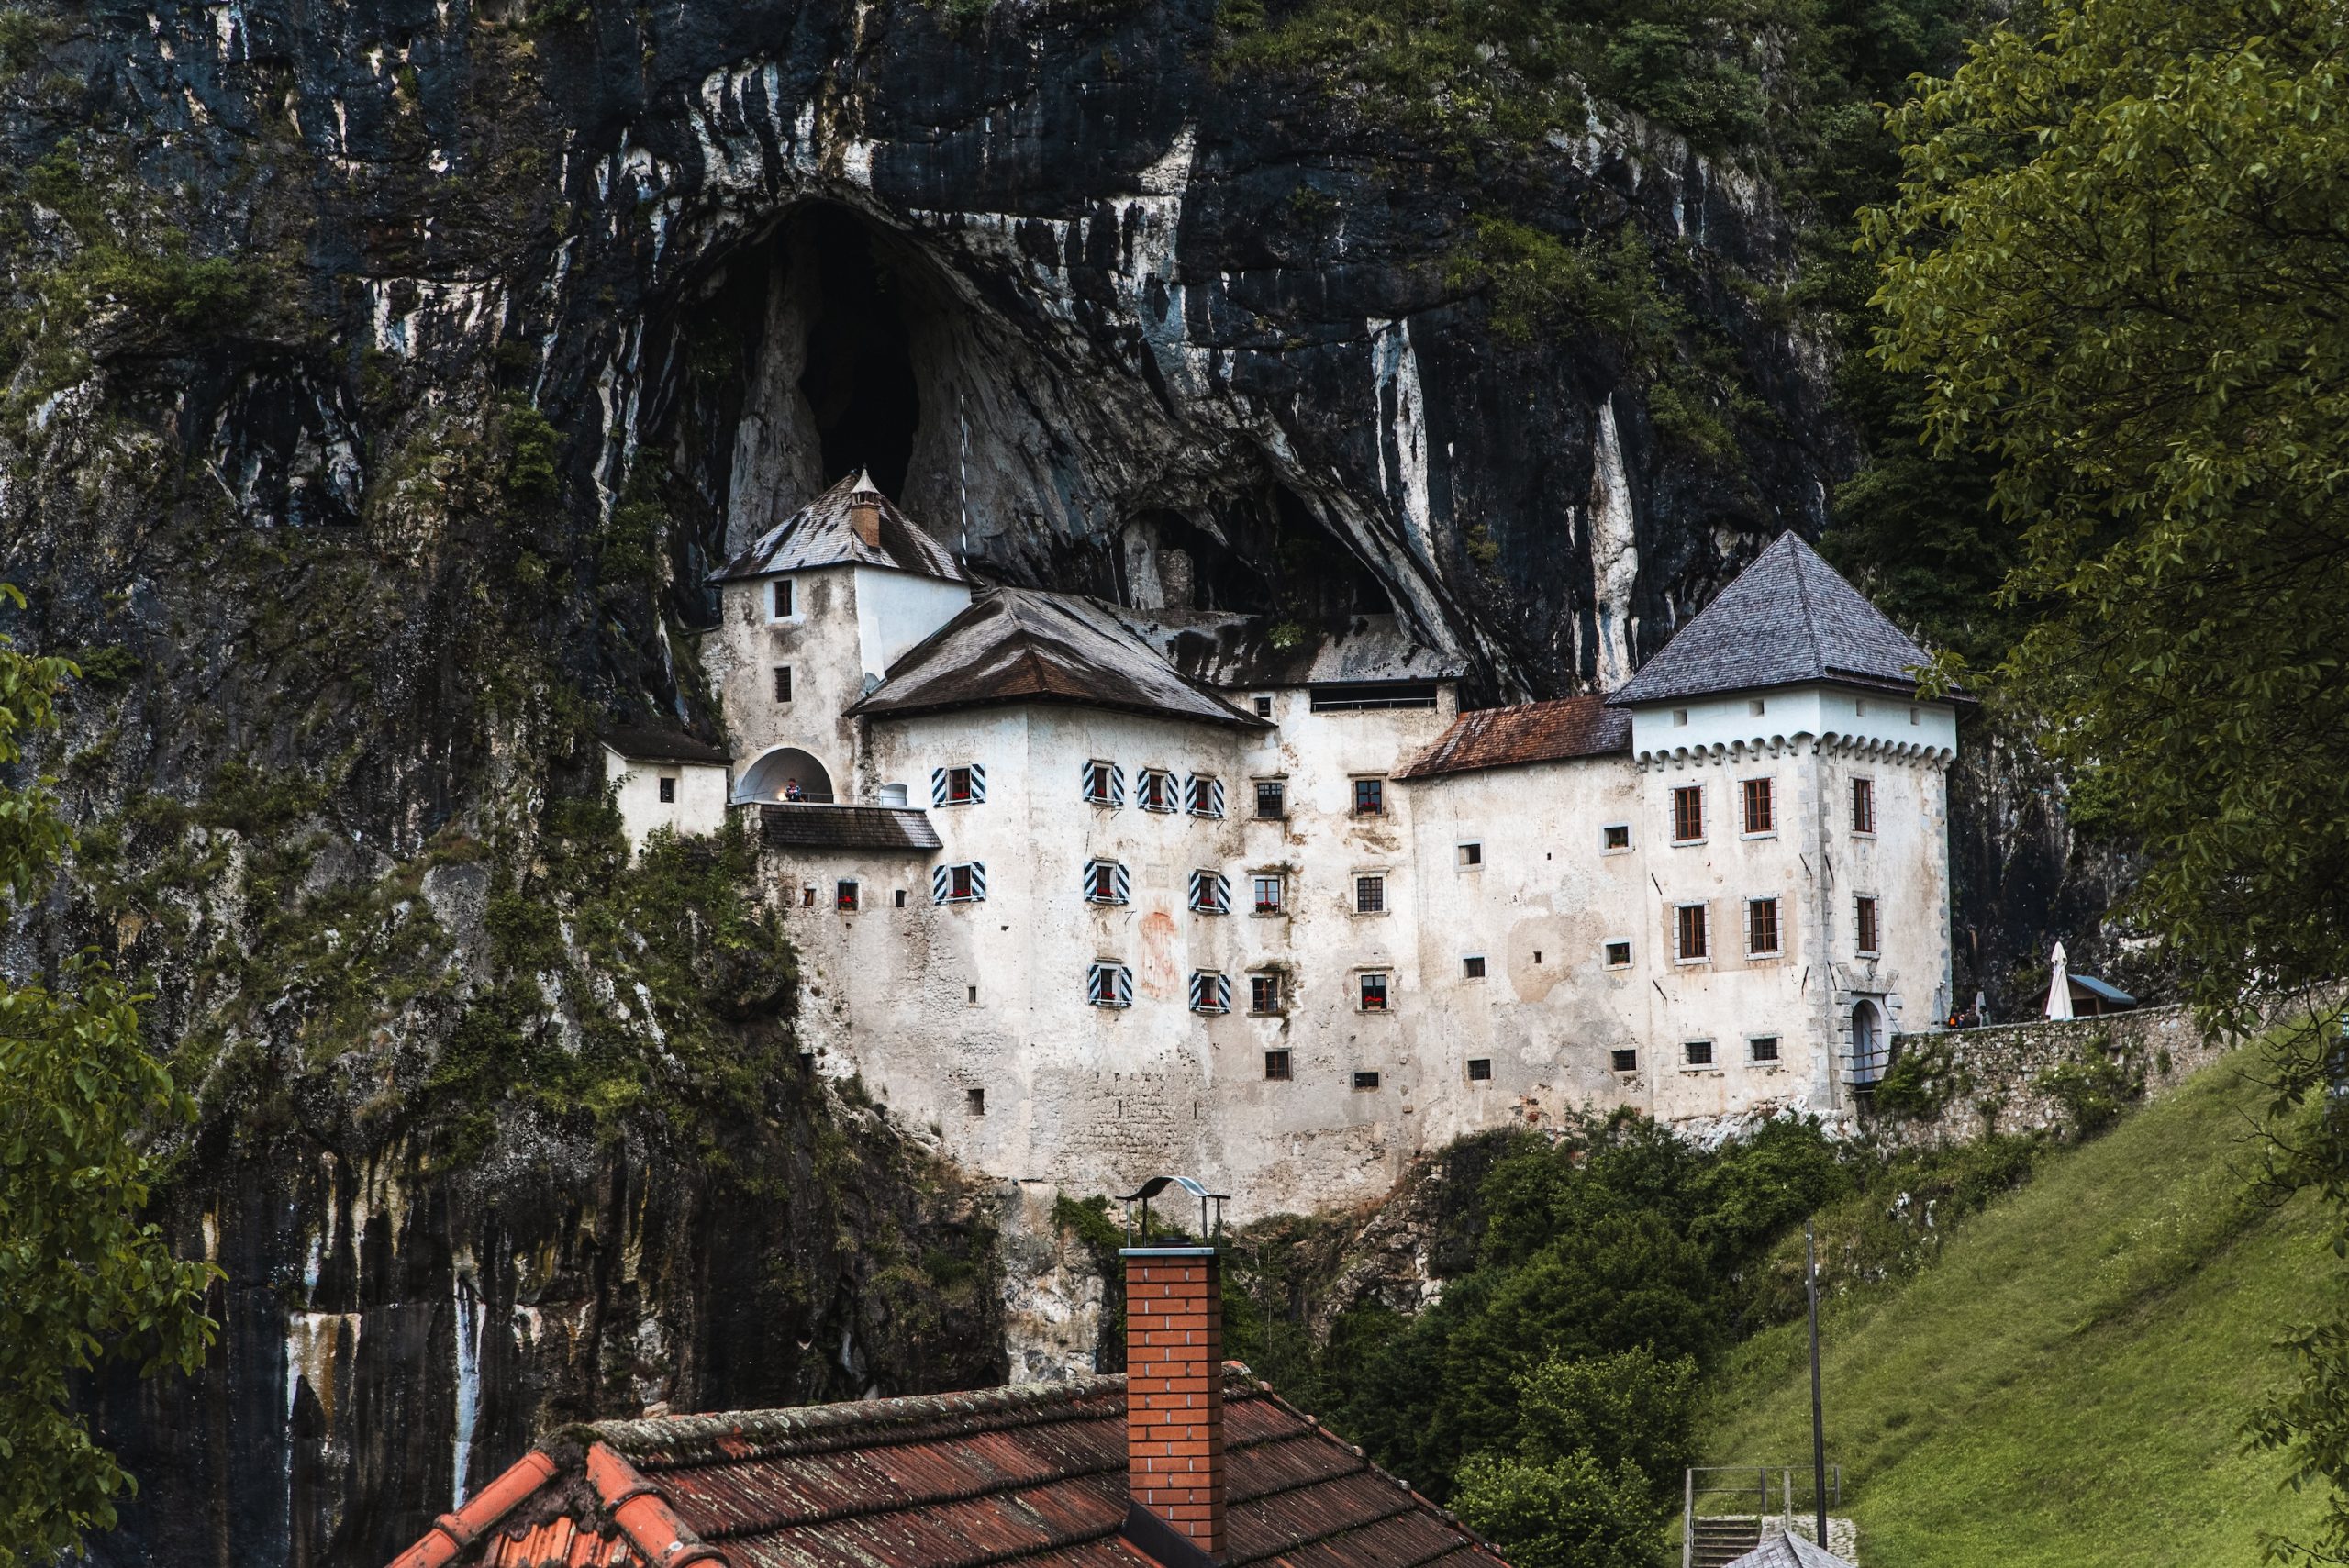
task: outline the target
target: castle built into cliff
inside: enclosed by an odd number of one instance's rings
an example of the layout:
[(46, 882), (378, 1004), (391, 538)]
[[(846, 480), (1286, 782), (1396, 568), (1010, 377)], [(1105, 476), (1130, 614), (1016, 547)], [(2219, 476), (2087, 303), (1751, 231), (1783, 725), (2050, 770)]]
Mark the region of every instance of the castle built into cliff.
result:
[(1052, 1190), (1108, 1192), (1138, 1169), (1197, 1170), (1257, 1211), (1319, 1208), (1383, 1193), (1411, 1156), (1468, 1132), (1620, 1105), (1698, 1125), (1787, 1107), (1839, 1118), (1881, 1071), (1890, 1031), (1930, 1028), (1950, 1006), (1946, 772), (1957, 744), (1953, 706), (1916, 697), (1920, 651), (1794, 534), (1783, 535), (1615, 693), (1461, 712), (1458, 662), (1386, 615), (1303, 628), (1231, 613), (1125, 609), (1087, 597), (974, 584), (952, 552), (857, 477), (780, 523), (716, 574), (724, 617), (701, 651), (726, 717), (730, 753), (673, 736), (615, 732), (607, 757), (630, 834), (714, 829), (730, 811), (749, 817), (805, 969), (799, 1038), (822, 1070), (850, 1073), (970, 1168)]

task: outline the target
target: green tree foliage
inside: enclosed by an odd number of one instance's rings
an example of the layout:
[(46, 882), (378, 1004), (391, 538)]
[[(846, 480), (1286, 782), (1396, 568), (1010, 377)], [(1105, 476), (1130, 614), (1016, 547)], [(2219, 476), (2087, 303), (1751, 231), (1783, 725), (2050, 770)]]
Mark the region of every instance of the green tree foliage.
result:
[(1463, 1466), (1454, 1505), (1466, 1522), (1496, 1541), (1514, 1568), (1659, 1568), (1664, 1510), (1654, 1502), (1646, 1478), (1628, 1463), (1609, 1471), (1586, 1451), (1544, 1463), (1479, 1454)]
[[(1923, 425), (1941, 450), (1987, 462), (2019, 556), (2007, 595), (2036, 618), (1997, 675), (2036, 713), (2042, 743), (2095, 794), (2148, 860), (2132, 913), (2190, 961), (2188, 984), (2208, 1017), (2242, 1028), (2269, 996), (2349, 972), (2349, 85), (2342, 12), (2331, 0), (2076, 0), (2049, 7), (2040, 27), (2000, 28), (1891, 121), (1905, 143), (1898, 198), (1867, 219), (1866, 233), (1883, 264), (1878, 357), (1891, 371), (1925, 377)], [(2270, 1411), (2255, 1430), (2336, 1487), (2332, 1529), (2313, 1546), (2271, 1543), (2271, 1555), (2349, 1562), (2349, 1428), (2338, 1325), (2303, 1331), (2309, 1386)], [(2332, 1075), (2331, 1030), (2292, 1030), (2279, 1050), (2279, 1176), (2349, 1200), (2349, 1131), (2307, 1114)]]
[[(44, 1562), (78, 1548), (85, 1532), (113, 1526), (117, 1500), (132, 1482), (72, 1407), (72, 1379), (110, 1362), (137, 1362), (149, 1371), (196, 1366), (214, 1333), (201, 1308), (211, 1265), (173, 1259), (158, 1227), (141, 1218), (159, 1164), (145, 1140), (154, 1125), (193, 1117), (193, 1107), (142, 1045), (134, 997), (101, 965), (87, 960), (67, 964), (53, 985), (0, 984), (0, 1564)], [(69, 839), (47, 789), (34, 782), (0, 789), (0, 883), (21, 903), (44, 886)], [(20, 769), (27, 736), (54, 727), (53, 700), (73, 667), (62, 659), (28, 657), (0, 642), (0, 768)]]

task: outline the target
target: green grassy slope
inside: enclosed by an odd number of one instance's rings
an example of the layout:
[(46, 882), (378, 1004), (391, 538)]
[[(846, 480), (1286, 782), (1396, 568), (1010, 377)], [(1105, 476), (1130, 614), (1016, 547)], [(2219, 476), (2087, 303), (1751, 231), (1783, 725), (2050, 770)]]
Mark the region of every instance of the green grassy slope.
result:
[[(2284, 1467), (2275, 1454), (2245, 1455), (2236, 1430), (2259, 1396), (2291, 1375), (2288, 1359), (2270, 1343), (2282, 1324), (2320, 1315), (2333, 1274), (2315, 1206), (2304, 1200), (2271, 1211), (2251, 1202), (2243, 1177), (2255, 1154), (2247, 1135), (2262, 1096), (2240, 1076), (2240, 1052), (2084, 1148), (2050, 1160), (2029, 1185), (1967, 1222), (1933, 1266), (1909, 1283), (1828, 1312), (1823, 1327), (1828, 1453), (1847, 1466), (1846, 1510), (1859, 1520), (1864, 1568), (2157, 1568), (2255, 1563), (2259, 1529), (2301, 1530), (2316, 1517), (2316, 1498), (2278, 1490)], [(1808, 1455), (1809, 1386), (1799, 1323), (1751, 1341), (1724, 1372), (1705, 1440), (1711, 1463)]]

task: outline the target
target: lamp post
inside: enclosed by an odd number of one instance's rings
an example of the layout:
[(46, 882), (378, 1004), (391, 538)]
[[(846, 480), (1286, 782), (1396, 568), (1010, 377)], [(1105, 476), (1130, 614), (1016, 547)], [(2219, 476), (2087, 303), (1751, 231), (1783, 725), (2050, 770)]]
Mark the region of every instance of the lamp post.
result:
[(1823, 1423), (1818, 1311), (1818, 1282), (1814, 1224), (1807, 1218), (1805, 1231), (1806, 1242), (1814, 1466), (1814, 1493), (1816, 1507), (1816, 1543), (1822, 1551), (1828, 1550), (1828, 1510), (1823, 1439)]

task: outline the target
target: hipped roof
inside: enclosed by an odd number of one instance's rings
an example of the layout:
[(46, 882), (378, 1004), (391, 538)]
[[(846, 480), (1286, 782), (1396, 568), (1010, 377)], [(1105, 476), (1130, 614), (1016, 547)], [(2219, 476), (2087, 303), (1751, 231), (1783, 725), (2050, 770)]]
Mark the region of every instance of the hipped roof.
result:
[(1922, 651), (1792, 531), (1782, 534), (1610, 697), (1610, 706), (1626, 706), (1812, 682), (1830, 682), (1914, 695), (1918, 684), (1913, 672), (1927, 662)]
[(1264, 728), (1262, 722), (1177, 673), (1108, 607), (1087, 598), (999, 586), (981, 592), (970, 606), (898, 660), (884, 682), (848, 709), (867, 716), (908, 715), (977, 705), (1030, 702), (1067, 704), (1245, 728)]
[[(713, 583), (840, 564), (862, 564), (894, 569), (956, 583), (972, 581), (950, 550), (877, 491), (867, 473), (860, 473), (841, 482), (781, 522), (709, 576)], [(878, 547), (867, 544), (855, 534), (850, 517), (851, 497), (869, 498), (879, 509)]]
[[(394, 1562), (393, 1568), (681, 1567), (695, 1562), (736, 1568), (1163, 1568), (1120, 1533), (1128, 1516), (1125, 1378), (1115, 1375), (981, 1391), (775, 1410), (593, 1423), (529, 1455)], [(1231, 1363), (1226, 1363), (1227, 1561), (1230, 1568), (1506, 1568), (1472, 1533)]]

